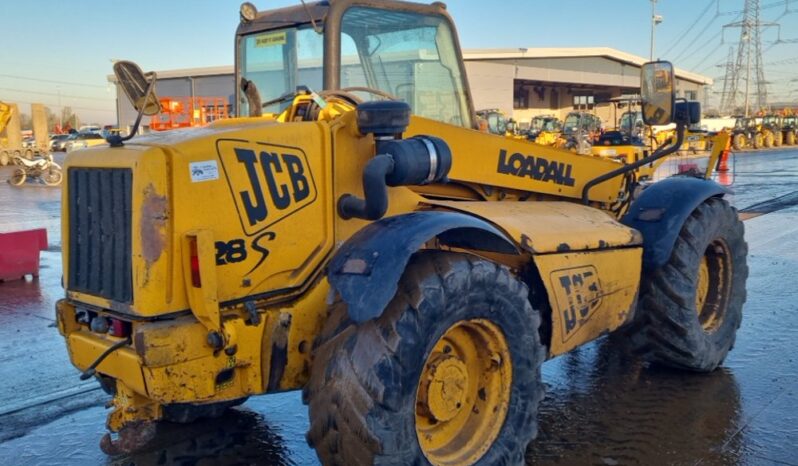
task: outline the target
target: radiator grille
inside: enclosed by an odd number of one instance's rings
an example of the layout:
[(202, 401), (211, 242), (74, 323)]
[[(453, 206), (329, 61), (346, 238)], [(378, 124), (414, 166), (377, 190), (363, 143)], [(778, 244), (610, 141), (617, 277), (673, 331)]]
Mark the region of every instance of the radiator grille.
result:
[(129, 304), (132, 300), (131, 239), (131, 221), (132, 173), (131, 169), (109, 168), (70, 168), (68, 175), (69, 207), (69, 289), (86, 293)]

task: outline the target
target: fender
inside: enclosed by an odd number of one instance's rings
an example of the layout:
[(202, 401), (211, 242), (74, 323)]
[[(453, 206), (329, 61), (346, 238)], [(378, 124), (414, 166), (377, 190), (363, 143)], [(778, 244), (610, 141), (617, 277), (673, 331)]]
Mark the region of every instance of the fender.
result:
[(668, 261), (682, 226), (693, 211), (702, 203), (712, 197), (721, 197), (730, 191), (714, 181), (684, 176), (676, 176), (654, 183), (643, 191), (640, 197), (633, 202), (627, 214), (621, 219), (621, 223), (640, 231), (643, 237), (643, 268), (648, 269), (661, 267)]
[(419, 250), (426, 242), (436, 237), (444, 244), (455, 247), (510, 254), (518, 254), (519, 250), (514, 242), (490, 223), (464, 213), (436, 211), (423, 211), (384, 218), (372, 223), (360, 230), (342, 245), (331, 261), (328, 270), (328, 281), (347, 304), (349, 317), (358, 323), (379, 317), (396, 292), (400, 278), (412, 254)]

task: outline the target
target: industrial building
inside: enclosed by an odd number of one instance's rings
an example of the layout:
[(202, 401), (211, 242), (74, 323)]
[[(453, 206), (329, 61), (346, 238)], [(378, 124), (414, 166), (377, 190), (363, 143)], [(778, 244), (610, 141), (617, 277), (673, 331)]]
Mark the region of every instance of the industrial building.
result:
[[(613, 97), (638, 94), (640, 85), (640, 67), (647, 59), (611, 48), (594, 47), (590, 48), (531, 48), (466, 50), (463, 55), (476, 109), (499, 109), (523, 125), (536, 115), (552, 114), (561, 118), (574, 109), (589, 110), (598, 115), (606, 126), (614, 126), (615, 115), (611, 106), (602, 103)], [(234, 75), (232, 66), (222, 66), (158, 72), (157, 94), (161, 97), (220, 97), (226, 99), (230, 113), (234, 113)], [(710, 78), (676, 68), (677, 97), (704, 101), (706, 88), (713, 83)], [(132, 125), (137, 115), (117, 85), (117, 112), (119, 125), (123, 128)]]

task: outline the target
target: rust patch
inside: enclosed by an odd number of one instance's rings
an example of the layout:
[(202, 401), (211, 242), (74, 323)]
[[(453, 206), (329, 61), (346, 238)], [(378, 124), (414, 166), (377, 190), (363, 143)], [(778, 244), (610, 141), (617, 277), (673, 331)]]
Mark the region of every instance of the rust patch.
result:
[(154, 187), (150, 184), (144, 189), (144, 199), (141, 208), (140, 237), (141, 237), (142, 253), (145, 262), (147, 273), (154, 262), (159, 259), (164, 249), (166, 240), (165, 235), (165, 231), (166, 223), (169, 217), (167, 197), (157, 194)]

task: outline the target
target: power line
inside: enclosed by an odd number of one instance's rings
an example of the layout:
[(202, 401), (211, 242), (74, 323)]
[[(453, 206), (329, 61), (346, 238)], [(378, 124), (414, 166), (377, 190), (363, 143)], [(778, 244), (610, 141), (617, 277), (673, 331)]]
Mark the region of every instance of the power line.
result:
[(100, 101), (107, 102), (115, 100), (114, 98), (110, 97), (100, 98), (96, 97), (82, 96), (66, 94), (46, 92), (34, 91), (27, 90), (21, 89), (8, 88), (0, 87), (0, 91), (18, 92), (34, 94), (42, 95), (55, 96), (66, 98), (70, 98), (90, 100)]
[[(686, 53), (692, 50), (695, 50), (699, 39), (704, 36), (705, 33), (710, 30), (710, 27), (714, 22), (720, 15), (716, 13), (711, 19), (704, 27), (701, 32), (697, 35), (682, 48), (681, 52), (674, 57), (672, 61), (676, 62), (680, 59), (685, 56)], [(706, 41), (700, 44), (698, 48), (699, 49), (703, 48), (711, 42), (721, 34), (716, 34)]]
[(86, 87), (107, 89), (109, 85), (100, 85), (81, 83), (70, 82), (53, 80), (43, 79), (16, 75), (0, 74), (0, 77), (30, 81), (50, 83)]
[[(61, 107), (68, 107), (73, 110), (99, 111), (112, 113), (116, 113), (115, 109), (102, 108), (94, 107), (85, 107), (68, 105), (64, 105)], [(43, 103), (41, 102), (34, 102), (22, 100), (14, 100), (9, 103), (19, 103), (30, 104)], [(58, 106), (56, 105), (46, 105), (49, 106)]]
[(710, 0), (706, 7), (699, 15), (693, 23), (689, 26), (679, 35), (679, 39), (665, 52), (661, 55), (666, 56), (693, 30), (693, 29), (709, 10), (711, 7), (718, 0)]

